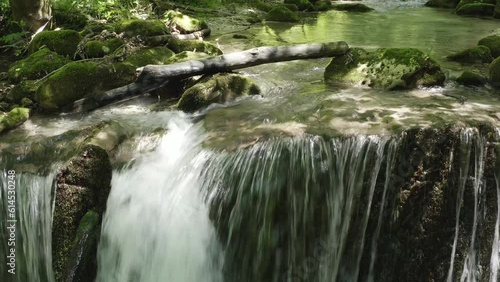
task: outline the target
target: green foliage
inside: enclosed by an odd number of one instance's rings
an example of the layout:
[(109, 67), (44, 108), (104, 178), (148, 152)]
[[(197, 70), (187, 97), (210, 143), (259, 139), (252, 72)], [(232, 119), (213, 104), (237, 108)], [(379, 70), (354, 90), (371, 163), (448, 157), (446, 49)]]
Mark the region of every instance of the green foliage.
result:
[(99, 0), (54, 0), (53, 5), (54, 9), (69, 13), (75, 13), (86, 14), (97, 19), (115, 20), (123, 18), (131, 18), (133, 14), (136, 14), (141, 7), (146, 6), (139, 0), (109, 0), (105, 1)]

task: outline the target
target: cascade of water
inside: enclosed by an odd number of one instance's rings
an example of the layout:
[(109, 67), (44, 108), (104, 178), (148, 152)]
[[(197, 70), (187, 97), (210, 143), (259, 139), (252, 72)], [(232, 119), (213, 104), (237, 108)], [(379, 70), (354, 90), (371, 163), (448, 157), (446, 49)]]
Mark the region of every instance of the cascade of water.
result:
[(474, 214), (472, 236), (467, 255), (465, 260), (461, 277), (461, 281), (474, 282), (478, 281), (479, 274), (476, 243), (477, 239), (477, 229), (479, 224), (480, 206), (480, 201), (483, 191), (483, 187), (484, 157), (486, 145), (486, 140), (484, 136), (478, 135), (475, 139), (474, 146), (475, 144), (475, 165), (473, 189), (474, 189)]
[(201, 150), (200, 143), (203, 139), (199, 129), (183, 119), (173, 119), (168, 126), (169, 131), (155, 150), (132, 165), (120, 171), (114, 171), (111, 191), (103, 221), (101, 241), (98, 252), (98, 274), (97, 281), (107, 282), (142, 281), (172, 281), (195, 282), (200, 281), (215, 282), (222, 281), (217, 264), (218, 249), (212, 225), (208, 218), (208, 212), (201, 195), (199, 175), (209, 155)]
[[(495, 231), (494, 236), (491, 253), (490, 266), (490, 282), (498, 282), (498, 272), (500, 264), (500, 144), (496, 144), (495, 150), (497, 159), (495, 176), (497, 192), (497, 217), (495, 225)], [(497, 142), (500, 142), (500, 128), (496, 128), (496, 138)]]
[[(14, 183), (8, 181), (12, 179), (5, 166), (0, 169), (0, 215), (2, 219), (9, 219), (13, 211), (15, 214), (16, 222), (0, 220), (0, 241), (2, 245), (0, 248), (2, 255), (0, 259), (1, 267), (1, 281), (23, 282), (30, 281), (50, 282), (54, 280), (51, 261), (51, 231), (52, 213), (51, 196), (53, 185), (53, 180), (54, 174), (45, 176), (41, 176), (23, 173), (16, 173)], [(15, 268), (15, 275), (7, 272), (7, 264), (6, 257), (10, 252), (11, 247), (15, 249), (16, 259)], [(8, 193), (9, 184), (15, 184), (15, 210), (10, 210), (12, 202), (8, 202), (14, 198), (7, 198), (13, 195)], [(15, 237), (15, 245), (8, 245), (8, 239), (12, 233), (6, 228), (12, 224), (15, 225), (14, 233)]]
[(474, 132), (472, 128), (468, 128), (463, 130), (460, 134), (460, 141), (459, 156), (460, 164), (459, 181), (459, 185), (457, 193), (456, 209), (455, 228), (455, 234), (453, 244), (451, 257), (450, 261), (450, 265), (447, 277), (447, 282), (452, 282), (453, 280), (454, 263), (458, 241), (459, 233), (460, 213), (462, 205), (462, 201), (465, 188), (466, 182), (469, 172), (470, 154), (471, 156), (472, 143), (474, 136)]

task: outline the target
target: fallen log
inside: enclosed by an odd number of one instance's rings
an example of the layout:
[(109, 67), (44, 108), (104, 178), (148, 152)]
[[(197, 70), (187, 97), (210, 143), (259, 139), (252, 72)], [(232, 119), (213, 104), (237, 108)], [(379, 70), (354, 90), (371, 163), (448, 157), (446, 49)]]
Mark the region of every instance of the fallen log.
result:
[(296, 60), (338, 56), (347, 53), (349, 50), (347, 43), (341, 41), (321, 44), (305, 44), (288, 46), (270, 47), (260, 47), (247, 50), (214, 57), (177, 63), (166, 65), (148, 65), (143, 68), (135, 82), (125, 86), (113, 89), (97, 95), (80, 99), (62, 110), (65, 112), (77, 113), (80, 112), (89, 111), (112, 103), (144, 94), (159, 88), (166, 84), (171, 80), (185, 78), (198, 75), (232, 71), (232, 70), (250, 67), (263, 64)]

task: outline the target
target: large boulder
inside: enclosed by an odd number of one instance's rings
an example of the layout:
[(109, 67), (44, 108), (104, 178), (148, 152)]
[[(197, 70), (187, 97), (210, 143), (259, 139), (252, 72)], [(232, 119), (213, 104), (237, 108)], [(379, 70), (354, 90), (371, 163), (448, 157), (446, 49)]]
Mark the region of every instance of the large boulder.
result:
[(124, 45), (124, 40), (117, 38), (112, 38), (104, 41), (92, 40), (85, 43), (85, 54), (87, 58), (100, 58), (110, 54), (116, 51), (116, 50)]
[(136, 67), (140, 67), (145, 66), (151, 64), (165, 64), (176, 54), (168, 48), (164, 47), (152, 47), (150, 48), (144, 48), (129, 56), (127, 58), (125, 62), (132, 64)]
[(482, 16), (489, 17), (493, 16), (495, 8), (495, 5), (491, 4), (483, 3), (473, 3), (469, 4), (466, 4), (455, 10), (457, 15), (472, 16)]
[(183, 94), (177, 105), (178, 108), (186, 112), (193, 112), (205, 107), (213, 103), (224, 103), (233, 100), (238, 97), (250, 95), (256, 95), (260, 94), (260, 88), (250, 79), (237, 74), (225, 73), (205, 77), (193, 86), (187, 89)]
[(209, 28), (205, 21), (194, 18), (177, 11), (171, 10), (165, 13), (164, 18), (171, 31), (176, 31), (182, 34), (186, 34), (191, 33)]
[(479, 39), (478, 45), (482, 45), (487, 47), (490, 49), (492, 57), (495, 58), (496, 58), (500, 56), (500, 35), (491, 35), (493, 36), (488, 36), (480, 40)]
[(37, 51), (42, 47), (46, 48), (63, 56), (67, 56), (71, 58), (76, 54), (77, 48), (79, 44), (83, 37), (77, 31), (71, 30), (60, 30), (58, 31), (45, 31), (37, 34), (30, 44), (28, 49), (30, 54), (32, 54)]
[(111, 176), (112, 170), (109, 158), (107, 152), (103, 149), (94, 145), (86, 145), (63, 167), (57, 176), (56, 183), (55, 204), (54, 209), (52, 235), (52, 249), (53, 265), (56, 281), (63, 281), (63, 272), (67, 267), (72, 249), (75, 247), (75, 237), (78, 241), (78, 227), (82, 224), (82, 219), (90, 210), (94, 210), (102, 215), (105, 208), (107, 199), (111, 186)]
[(354, 48), (347, 54), (334, 58), (326, 68), (324, 76), (327, 83), (345, 85), (355, 85), (386, 89), (390, 90), (397, 89), (409, 89), (421, 86), (427, 87), (444, 84), (445, 76), (438, 64), (427, 55), (418, 49), (408, 48), (383, 48), (372, 52), (368, 52), (360, 48)]
[(18, 61), (14, 63), (9, 67), (8, 76), (9, 80), (14, 83), (17, 83), (22, 80), (38, 79), (60, 68), (71, 61), (67, 58), (56, 53), (46, 48), (44, 48), (32, 54), (26, 58), (22, 60)]
[(124, 37), (134, 37), (138, 36), (143, 37), (148, 37), (168, 34), (169, 32), (167, 27), (162, 21), (158, 20), (128, 20), (116, 24), (115, 28), (116, 32), (120, 33), (124, 33)]
[(375, 10), (363, 4), (359, 3), (344, 3), (342, 4), (336, 4), (332, 5), (331, 9), (335, 10), (351, 12), (369, 12)]
[(172, 38), (174, 39), (169, 40), (167, 46), (169, 48), (176, 53), (179, 53), (185, 51), (200, 52), (215, 56), (216, 55), (222, 55), (222, 51), (216, 46), (210, 43), (205, 41), (195, 40), (181, 40)]
[(459, 84), (467, 86), (481, 86), (485, 85), (488, 80), (488, 78), (481, 74), (473, 71), (464, 71), (456, 80)]
[(490, 64), (489, 69), (489, 80), (491, 85), (496, 88), (500, 88), (500, 57), (498, 57)]
[(293, 4), (297, 6), (300, 11), (314, 11), (315, 9), (314, 5), (308, 0), (285, 0), (284, 3), (287, 4)]
[(461, 0), (430, 0), (425, 3), (425, 6), (431, 7), (448, 8), (455, 8), (459, 2)]
[(293, 11), (285, 7), (281, 6), (278, 6), (270, 10), (266, 17), (267, 22), (268, 21), (287, 22), (299, 22), (300, 20), (296, 12)]
[(26, 121), (27, 121), (29, 117), (30, 111), (28, 108), (16, 107), (6, 114), (1, 113), (0, 111), (0, 133), (10, 130), (22, 124)]
[(489, 63), (494, 60), (488, 47), (481, 45), (479, 45), (451, 55), (447, 57), (448, 59), (459, 62), (464, 63)]
[(461, 0), (456, 7), (457, 10), (463, 6), (469, 4), (477, 3), (490, 4), (496, 4), (496, 0)]

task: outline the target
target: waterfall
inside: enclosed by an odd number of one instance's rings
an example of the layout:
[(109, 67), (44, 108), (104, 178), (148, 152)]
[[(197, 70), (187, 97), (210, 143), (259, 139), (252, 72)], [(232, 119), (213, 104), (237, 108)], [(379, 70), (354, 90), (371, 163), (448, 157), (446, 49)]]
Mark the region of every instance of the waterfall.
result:
[(490, 263), (490, 282), (494, 282), (498, 281), (498, 272), (500, 264), (500, 256), (499, 258), (500, 252), (500, 129), (497, 128), (496, 131), (497, 136), (496, 137), (498, 142), (495, 147), (497, 160), (497, 164), (496, 165), (498, 169), (495, 174), (496, 187), (497, 195), (497, 217), (495, 225), (495, 230), (493, 242), (492, 247)]
[[(0, 236), (1, 248), (0, 246), (1, 281), (23, 282), (30, 281), (50, 282), (54, 280), (51, 261), (52, 261), (51, 248), (51, 233), (52, 211), (51, 196), (53, 185), (54, 174), (42, 176), (25, 173), (15, 173), (15, 181), (9, 173), (11, 167), (7, 167), (5, 163), (1, 163), (0, 172), (0, 218)], [(15, 182), (15, 212), (16, 222), (6, 221), (10, 216), (10, 204), (8, 196), (8, 190)], [(14, 275), (7, 272), (7, 254), (10, 254), (10, 248), (15, 248), (16, 260), (16, 270)], [(7, 244), (10, 233), (7, 228), (11, 223), (15, 223), (15, 247)], [(0, 157), (0, 162), (4, 161)], [(14, 183), (8, 181), (14, 181)]]
[(200, 144), (203, 139), (200, 129), (183, 119), (174, 119), (167, 125), (168, 131), (157, 148), (148, 155), (138, 158), (136, 162), (121, 170), (113, 172), (112, 187), (103, 221), (101, 241), (98, 252), (98, 274), (97, 281), (108, 282), (170, 281), (195, 282), (199, 281), (216, 282), (221, 281), (217, 260), (219, 251), (213, 227), (208, 217), (207, 207), (203, 201), (201, 193), (199, 176), (210, 154), (201, 150)]

